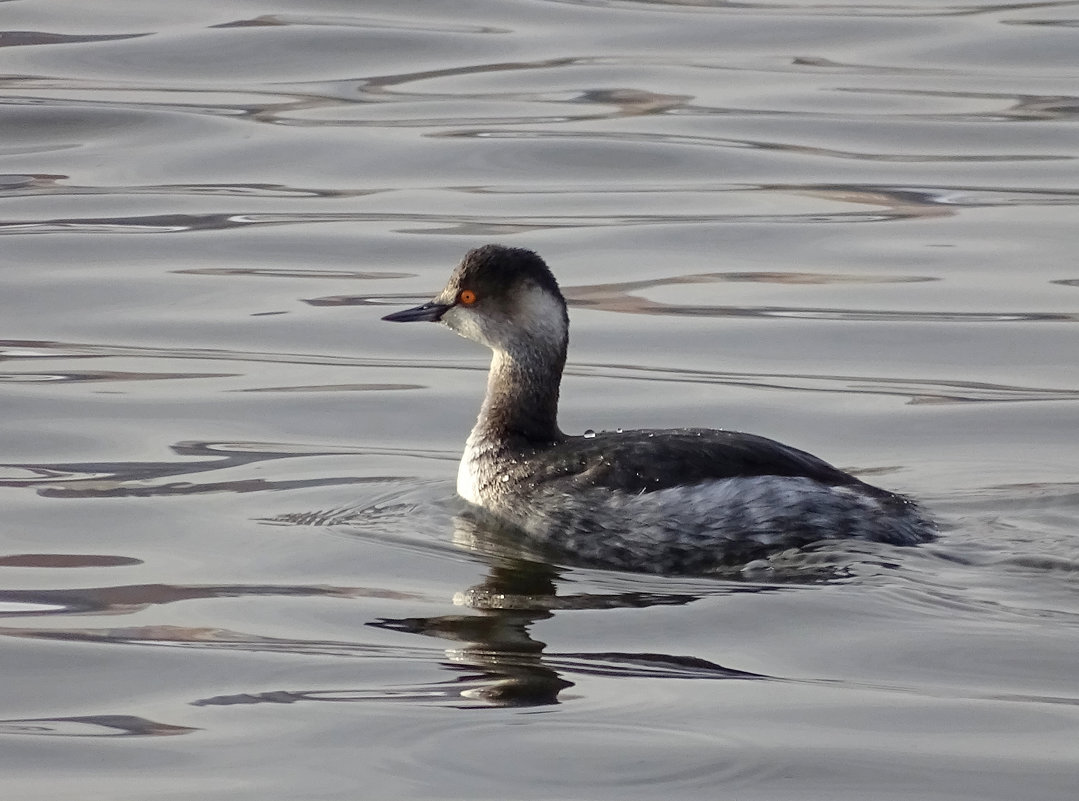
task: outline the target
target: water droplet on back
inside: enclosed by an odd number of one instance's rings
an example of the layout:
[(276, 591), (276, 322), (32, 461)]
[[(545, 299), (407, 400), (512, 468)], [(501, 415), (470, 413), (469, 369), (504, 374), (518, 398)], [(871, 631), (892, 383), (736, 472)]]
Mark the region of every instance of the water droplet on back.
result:
[(589, 439), (595, 438), (596, 433), (593, 429), (588, 429), (584, 431), (583, 436), (584, 438)]

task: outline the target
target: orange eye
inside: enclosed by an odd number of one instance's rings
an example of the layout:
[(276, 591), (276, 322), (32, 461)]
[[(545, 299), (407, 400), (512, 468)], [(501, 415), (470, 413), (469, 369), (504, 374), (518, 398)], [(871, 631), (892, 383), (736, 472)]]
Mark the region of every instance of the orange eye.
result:
[(458, 296), (459, 302), (465, 305), (471, 305), (475, 303), (477, 299), (476, 293), (474, 291), (466, 289), (461, 291)]

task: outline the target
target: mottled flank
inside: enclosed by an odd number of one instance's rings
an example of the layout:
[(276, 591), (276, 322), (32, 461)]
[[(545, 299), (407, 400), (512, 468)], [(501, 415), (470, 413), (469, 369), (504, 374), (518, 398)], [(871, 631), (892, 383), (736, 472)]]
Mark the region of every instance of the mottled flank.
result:
[(552, 548), (578, 562), (621, 569), (661, 573), (699, 573), (822, 540), (850, 538), (910, 546), (934, 537), (933, 523), (910, 500), (865, 483), (810, 454), (760, 436), (714, 429), (647, 430), (567, 437), (557, 426), (557, 404), (568, 339), (568, 319), (564, 300), (546, 264), (532, 251), (489, 245), (469, 252), (440, 294), (428, 304), (387, 316), (396, 321), (437, 321), (493, 350), (486, 397), (462, 458), (457, 485), (461, 496), (513, 525), (538, 545)]
[[(484, 508), (513, 524), (533, 540), (580, 563), (653, 573), (700, 573), (719, 566), (744, 563), (778, 551), (830, 539), (852, 538), (902, 545), (914, 545), (932, 538), (934, 527), (913, 501), (860, 481), (806, 453), (754, 435), (708, 430), (678, 430), (618, 433), (602, 432), (589, 439), (576, 437), (554, 446), (533, 451), (477, 446), (466, 451), (467, 471), (478, 478), (476, 490)], [(638, 470), (622, 469), (626, 463), (636, 463)]]

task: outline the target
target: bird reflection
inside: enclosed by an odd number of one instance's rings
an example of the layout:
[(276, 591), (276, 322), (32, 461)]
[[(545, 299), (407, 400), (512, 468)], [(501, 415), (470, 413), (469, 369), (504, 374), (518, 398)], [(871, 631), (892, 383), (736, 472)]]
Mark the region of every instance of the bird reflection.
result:
[[(472, 614), (383, 619), (367, 624), (375, 627), (462, 643), (448, 652), (452, 669), (469, 672), (459, 678), (467, 687), (460, 692), (461, 698), (503, 706), (538, 706), (558, 703), (560, 694), (574, 685), (565, 674), (656, 676), (687, 678), (765, 678), (693, 657), (648, 653), (599, 652), (546, 654), (547, 644), (533, 637), (529, 628), (563, 610), (591, 610), (688, 604), (700, 598), (696, 594), (643, 592), (559, 594), (558, 589), (563, 570), (526, 551), (498, 521), (466, 513), (455, 519), (455, 544), (483, 554), (490, 565), (485, 580), (455, 594), (454, 603), (472, 610)], [(762, 588), (747, 585), (734, 591), (757, 591)]]

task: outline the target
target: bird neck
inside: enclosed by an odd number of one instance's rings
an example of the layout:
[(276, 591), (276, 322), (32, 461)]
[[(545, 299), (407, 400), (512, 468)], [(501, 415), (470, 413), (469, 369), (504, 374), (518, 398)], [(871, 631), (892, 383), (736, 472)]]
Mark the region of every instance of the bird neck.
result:
[(561, 441), (564, 437), (557, 424), (557, 412), (560, 382), (566, 357), (566, 342), (555, 345), (532, 342), (514, 349), (494, 351), (488, 377), (487, 392), (472, 436), (494, 437), (508, 443), (529, 445)]

